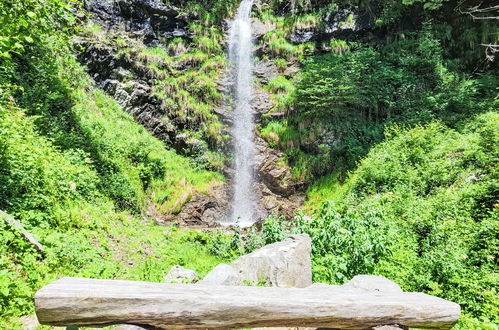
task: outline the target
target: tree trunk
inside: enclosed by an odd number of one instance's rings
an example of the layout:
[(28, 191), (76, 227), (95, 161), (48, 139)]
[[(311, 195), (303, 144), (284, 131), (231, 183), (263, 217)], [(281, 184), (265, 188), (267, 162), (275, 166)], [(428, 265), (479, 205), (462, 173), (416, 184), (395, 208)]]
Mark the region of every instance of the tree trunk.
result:
[(41, 324), (57, 326), (103, 326), (117, 324), (127, 324), (144, 325), (165, 329), (224, 329), (285, 326), (325, 328), (364, 329), (387, 324), (397, 324), (412, 327), (447, 329), (456, 323), (460, 315), (460, 305), (439, 298), (420, 293), (393, 293), (371, 292), (349, 287), (313, 288), (294, 288), (215, 286), (168, 284), (126, 281), (63, 278), (39, 290), (35, 295), (36, 313)]

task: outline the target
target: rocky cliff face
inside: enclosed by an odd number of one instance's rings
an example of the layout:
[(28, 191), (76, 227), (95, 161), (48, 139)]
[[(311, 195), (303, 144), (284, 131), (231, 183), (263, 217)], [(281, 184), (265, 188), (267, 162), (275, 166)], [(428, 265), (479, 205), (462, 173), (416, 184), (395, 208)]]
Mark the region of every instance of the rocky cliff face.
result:
[[(229, 89), (224, 73), (223, 54), (212, 54), (207, 46), (198, 42), (207, 36), (215, 40), (217, 36), (205, 31), (196, 31), (197, 19), (188, 17), (175, 7), (164, 5), (160, 0), (133, 0), (103, 1), (91, 0), (84, 5), (93, 18), (87, 23), (98, 28), (77, 41), (82, 45), (79, 59), (85, 66), (97, 85), (109, 94), (141, 124), (157, 137), (180, 153), (191, 156), (202, 165), (223, 171), (230, 178), (231, 174), (229, 125), (233, 119), (229, 108), (224, 100), (207, 100), (208, 90), (201, 90), (198, 99), (192, 99), (199, 82), (187, 75), (191, 72), (215, 81), (216, 89), (213, 93), (226, 94)], [(256, 168), (261, 202), (263, 206), (262, 219), (272, 213), (291, 217), (304, 200), (302, 192), (306, 183), (294, 179), (280, 152), (271, 148), (263, 138), (257, 138), (257, 161)], [(211, 193), (192, 197), (177, 214), (159, 214), (151, 209), (151, 214), (160, 222), (176, 221), (190, 225), (202, 225), (222, 220), (230, 208), (230, 184), (214, 186)], [(265, 116), (274, 117), (284, 115), (272, 111), (273, 104), (269, 94), (257, 86), (253, 102), (256, 109), (258, 122)], [(276, 67), (269, 61), (259, 61), (255, 67), (258, 78), (270, 80), (275, 76)], [(272, 30), (272, 26), (255, 20), (255, 38), (259, 39), (266, 33)], [(150, 49), (165, 49), (166, 55), (151, 54)], [(201, 110), (192, 110), (189, 105), (189, 103), (204, 104)], [(173, 80), (172, 85), (165, 86), (162, 82)], [(178, 87), (173, 88), (178, 81), (182, 84), (180, 93)], [(220, 63), (213, 64), (213, 59), (221, 58)], [(296, 64), (292, 68), (289, 74), (296, 72)], [(213, 158), (220, 159), (217, 163), (213, 166)], [(223, 28), (218, 27), (223, 35)], [(259, 48), (256, 53), (263, 52)]]
[(184, 37), (188, 36), (187, 25), (187, 18), (180, 15), (178, 9), (166, 5), (159, 1), (153, 0), (120, 0), (116, 1), (100, 0), (92, 0), (87, 2), (85, 6), (87, 10), (93, 14), (93, 20), (108, 28), (122, 28), (127, 32), (142, 39), (146, 45), (152, 46), (160, 44), (160, 38), (169, 39), (176, 37)]

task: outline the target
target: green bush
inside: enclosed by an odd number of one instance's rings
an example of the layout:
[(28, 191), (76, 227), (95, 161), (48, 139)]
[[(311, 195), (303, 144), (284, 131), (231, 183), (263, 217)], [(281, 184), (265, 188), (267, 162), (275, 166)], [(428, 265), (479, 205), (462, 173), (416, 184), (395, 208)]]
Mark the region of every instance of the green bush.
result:
[(279, 134), (280, 147), (286, 151), (290, 162), (299, 172), (305, 169), (304, 177), (316, 178), (334, 171), (343, 171), (353, 168), (358, 160), (368, 152), (372, 145), (382, 141), (386, 127), (396, 124), (407, 127), (438, 119), (452, 127), (457, 127), (472, 115), (493, 109), (496, 78), (491, 74), (484, 74), (473, 79), (467, 79), (446, 69), (442, 54), (442, 48), (428, 27), (419, 33), (379, 48), (360, 48), (341, 55), (331, 53), (306, 59), (303, 71), (299, 74), (292, 97), (293, 104), (286, 107), (290, 114)]
[(342, 186), (332, 186), (341, 191), (337, 200), (340, 209), (327, 203), (321, 206), (311, 220), (292, 225), (311, 234), (314, 244), (314, 278), (334, 283), (341, 282), (358, 273), (369, 273), (383, 275), (397, 282), (406, 290), (427, 292), (459, 303), (467, 314), (484, 321), (497, 322), (497, 260), (499, 248), (499, 234), (497, 204), (497, 160), (499, 156), (499, 115), (495, 112), (488, 112), (476, 118), (460, 131), (452, 130), (439, 123), (433, 123), (408, 130), (396, 129), (387, 135), (386, 141), (374, 147)]
[(8, 211), (14, 215), (20, 217), (28, 227), (39, 226), (65, 226), (64, 220), (54, 216), (57, 209), (65, 206), (65, 203), (71, 200), (85, 198), (89, 200), (98, 195), (97, 187), (99, 183), (97, 175), (92, 169), (84, 165), (82, 159), (77, 155), (69, 151), (64, 153), (54, 147), (49, 141), (37, 134), (32, 119), (28, 118), (16, 107), (8, 103), (0, 103), (0, 209)]

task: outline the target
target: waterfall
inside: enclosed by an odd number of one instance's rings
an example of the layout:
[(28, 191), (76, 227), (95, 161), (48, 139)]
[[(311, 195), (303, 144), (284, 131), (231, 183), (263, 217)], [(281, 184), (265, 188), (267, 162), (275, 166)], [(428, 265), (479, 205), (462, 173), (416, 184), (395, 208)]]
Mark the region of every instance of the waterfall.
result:
[(254, 128), (253, 111), (251, 105), (252, 95), (253, 73), (252, 57), (253, 53), (253, 43), (250, 17), (253, 0), (242, 0), (235, 17), (231, 24), (229, 36), (229, 59), (231, 66), (234, 90), (233, 118), (232, 131), (234, 150), (235, 172), (233, 178), (233, 188), (232, 211), (229, 222), (233, 223), (237, 221), (240, 226), (248, 226), (256, 221), (255, 216), (257, 205), (254, 189), (254, 177), (253, 173), (255, 148), (254, 143)]

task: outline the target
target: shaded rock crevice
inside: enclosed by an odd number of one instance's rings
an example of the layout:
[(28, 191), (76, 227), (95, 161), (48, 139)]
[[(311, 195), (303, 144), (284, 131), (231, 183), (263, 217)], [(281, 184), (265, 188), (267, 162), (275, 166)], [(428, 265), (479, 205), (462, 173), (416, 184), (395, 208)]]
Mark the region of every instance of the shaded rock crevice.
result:
[(154, 46), (159, 44), (161, 38), (170, 39), (174, 37), (187, 37), (189, 34), (187, 29), (188, 21), (187, 17), (180, 15), (178, 9), (174, 7), (155, 0), (91, 0), (85, 2), (85, 9), (91, 13), (93, 20), (110, 29), (114, 28), (117, 29), (122, 28), (131, 34), (140, 35), (146, 45)]

